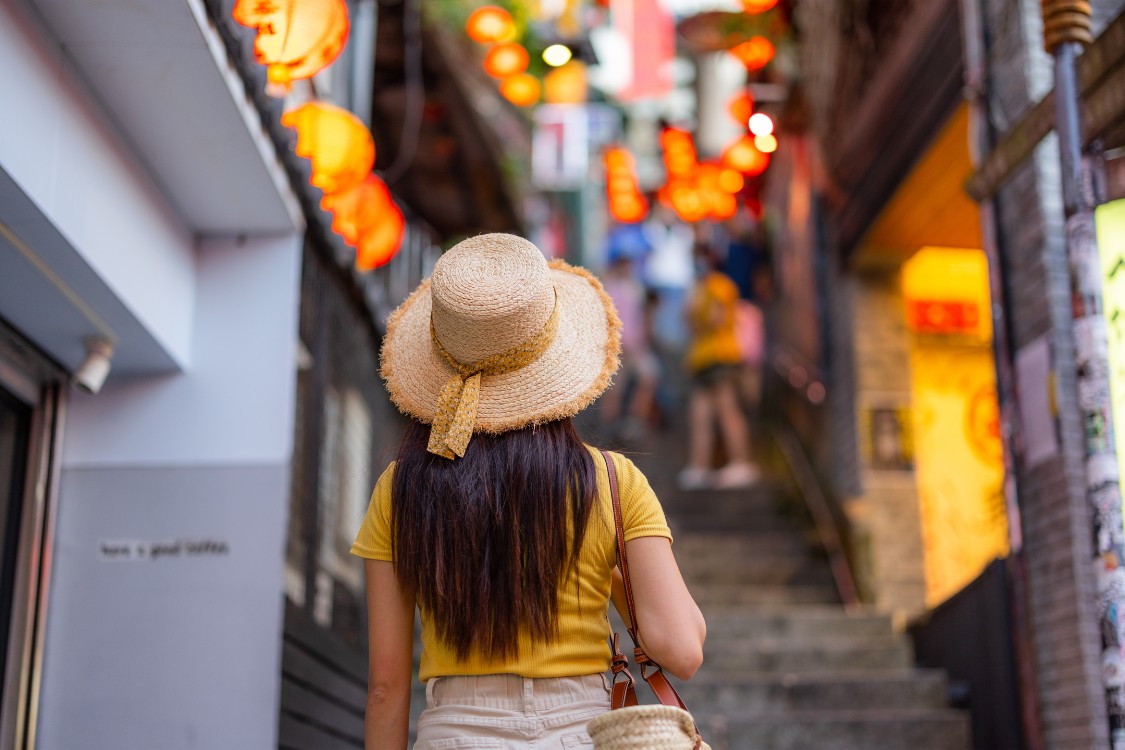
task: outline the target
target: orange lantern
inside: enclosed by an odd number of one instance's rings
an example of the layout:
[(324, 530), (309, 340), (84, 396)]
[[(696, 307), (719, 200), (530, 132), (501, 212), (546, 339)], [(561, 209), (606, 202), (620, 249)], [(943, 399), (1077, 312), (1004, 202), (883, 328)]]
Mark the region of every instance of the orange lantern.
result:
[(231, 15), (237, 23), (257, 30), (254, 51), (258, 62), (266, 66), (270, 93), (285, 94), (293, 80), (310, 78), (333, 62), (344, 48), (349, 34), (349, 19), (345, 0), (273, 0), (269, 3), (258, 0), (237, 0)]
[(760, 36), (756, 36), (730, 49), (729, 52), (742, 62), (750, 72), (761, 69), (772, 60), (776, 52), (774, 45), (767, 38)]
[(769, 10), (776, 6), (779, 0), (742, 0), (743, 11), (749, 14), (758, 14)]
[(502, 79), (499, 86), (500, 93), (513, 104), (517, 106), (526, 107), (536, 104), (539, 100), (541, 95), (541, 85), (537, 78), (525, 73), (522, 73)]
[(718, 178), (718, 187), (727, 193), (734, 194), (741, 191), (745, 183), (744, 177), (739, 171), (729, 168), (725, 168), (721, 172)]
[(643, 220), (648, 213), (649, 205), (639, 188), (635, 173), (633, 157), (625, 148), (607, 148), (603, 156), (607, 179), (607, 201), (611, 216), (619, 223), (633, 223)]
[(688, 223), (695, 223), (706, 217), (708, 207), (700, 190), (685, 185), (673, 188), (669, 195), (671, 204), (680, 219)]
[(695, 147), (689, 132), (675, 128), (665, 128), (661, 133), (661, 144), (663, 149), (665, 167), (670, 177), (677, 178), (686, 177), (694, 173), (698, 163)]
[(728, 103), (728, 112), (734, 120), (744, 127), (754, 113), (754, 99), (747, 93), (742, 93), (732, 98)]
[(579, 60), (572, 60), (564, 65), (556, 68), (547, 73), (543, 80), (544, 98), (547, 103), (556, 104), (581, 104), (587, 101), (588, 88), (587, 83), (586, 65)]
[(281, 119), (282, 124), (297, 130), (298, 137), (295, 151), (297, 155), (309, 159), (312, 163), (311, 183), (326, 193), (334, 193), (358, 184), (371, 172), (375, 157), (375, 146), (371, 134), (356, 116), (342, 108), (320, 102), (312, 102), (285, 113)]
[(497, 78), (504, 78), (524, 72), (527, 68), (529, 63), (529, 54), (523, 46), (513, 42), (496, 45), (489, 50), (484, 59), (483, 63), (485, 71)]
[(722, 155), (721, 160), (723, 165), (749, 176), (756, 176), (764, 172), (768, 166), (770, 159), (769, 155), (761, 152), (754, 144), (753, 139), (749, 136), (743, 136), (729, 145)]
[(361, 235), (370, 227), (374, 225), (393, 203), (390, 192), (385, 183), (376, 174), (370, 174), (366, 179), (354, 186), (340, 192), (326, 195), (322, 198), (321, 207), (333, 214), (332, 229), (343, 238), (348, 245), (356, 247)]
[(723, 192), (713, 194), (709, 214), (710, 218), (718, 220), (726, 220), (732, 218), (737, 214), (738, 208), (737, 200), (733, 195)]
[(469, 37), (475, 41), (484, 44), (488, 44), (505, 41), (513, 37), (515, 33), (515, 25), (509, 13), (505, 10), (496, 6), (484, 6), (474, 11), (469, 17), (466, 23), (466, 31)]
[(397, 253), (401, 246), (405, 228), (405, 220), (401, 211), (394, 202), (390, 201), (384, 209), (376, 223), (366, 229), (360, 237), (357, 248), (356, 267), (361, 270), (372, 270), (388, 263)]

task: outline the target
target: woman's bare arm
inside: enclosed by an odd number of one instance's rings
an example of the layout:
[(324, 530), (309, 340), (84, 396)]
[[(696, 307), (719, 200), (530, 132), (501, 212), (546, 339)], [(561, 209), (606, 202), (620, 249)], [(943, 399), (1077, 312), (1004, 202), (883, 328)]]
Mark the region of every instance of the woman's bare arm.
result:
[[(703, 663), (702, 647), (707, 633), (703, 616), (687, 588), (674, 557), (669, 540), (663, 537), (640, 537), (626, 543), (635, 606), (640, 627), (639, 637), (647, 655), (676, 677), (689, 680)], [(615, 571), (614, 586), (614, 602), (620, 612), (624, 606), (624, 590)], [(627, 608), (622, 617), (627, 620)]]
[(384, 750), (388, 748), (407, 748), (413, 659), (414, 631), (414, 596), (400, 590), (391, 562), (365, 559), (369, 630), (369, 676), (365, 720), (365, 743), (367, 750)]

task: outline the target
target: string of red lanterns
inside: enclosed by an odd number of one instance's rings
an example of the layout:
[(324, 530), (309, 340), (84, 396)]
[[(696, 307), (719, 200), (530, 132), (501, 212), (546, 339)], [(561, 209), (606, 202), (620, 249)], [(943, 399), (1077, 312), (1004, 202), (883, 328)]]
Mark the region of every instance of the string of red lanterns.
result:
[[(351, 112), (324, 102), (312, 101), (282, 114), (281, 123), (297, 131), (295, 153), (311, 162), (310, 183), (324, 192), (320, 206), (333, 214), (332, 229), (357, 250), (356, 267), (365, 271), (387, 264), (399, 250), (405, 230), (405, 219), (384, 182), (372, 172), (375, 158), (375, 144), (369, 129)], [(287, 93), (293, 80), (310, 78), (335, 60), (348, 42), (349, 26), (346, 0), (237, 0), (231, 16), (240, 24), (256, 29), (255, 54), (258, 62), (266, 66), (271, 94)]]
[(648, 202), (640, 190), (635, 172), (635, 160), (628, 150), (618, 147), (606, 148), (603, 158), (606, 173), (607, 198), (610, 214), (619, 223), (635, 223), (644, 219), (648, 212), (649, 207)]

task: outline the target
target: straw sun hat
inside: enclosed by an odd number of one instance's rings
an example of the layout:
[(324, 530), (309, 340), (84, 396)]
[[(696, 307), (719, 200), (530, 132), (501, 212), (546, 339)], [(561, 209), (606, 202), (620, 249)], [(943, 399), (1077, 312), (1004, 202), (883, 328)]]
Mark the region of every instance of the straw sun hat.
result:
[(463, 454), (473, 432), (498, 433), (572, 416), (587, 406), (607, 388), (618, 365), (621, 323), (607, 294), (591, 273), (556, 260), (548, 264), (541, 252), (527, 240), (508, 234), (485, 234), (462, 241), (440, 257), (429, 280), (424, 281), (390, 317), (382, 350), (381, 372), (393, 401), (405, 414), (432, 426), (429, 450), (449, 458)]

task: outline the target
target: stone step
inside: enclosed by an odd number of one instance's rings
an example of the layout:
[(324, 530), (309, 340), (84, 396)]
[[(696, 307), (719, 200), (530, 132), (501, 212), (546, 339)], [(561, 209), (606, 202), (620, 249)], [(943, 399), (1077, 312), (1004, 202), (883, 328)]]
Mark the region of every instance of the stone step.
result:
[(700, 721), (700, 732), (715, 750), (875, 750), (968, 750), (970, 741), (969, 718), (964, 712), (948, 710), (817, 711), (801, 711), (766, 714), (731, 714), (706, 718)]
[[(689, 682), (677, 683), (677, 688), (685, 703), (698, 719), (705, 715), (746, 712), (763, 713), (791, 710), (941, 709), (947, 706), (947, 681), (943, 672), (932, 670), (893, 671), (847, 673), (766, 675), (750, 673), (727, 675), (709, 673), (697, 676)], [(646, 688), (637, 688), (643, 694)]]
[(691, 513), (743, 513), (757, 515), (769, 515), (779, 518), (800, 518), (803, 510), (800, 500), (793, 501), (784, 496), (770, 493), (761, 493), (748, 495), (732, 492), (723, 494), (687, 493), (665, 493), (660, 496), (662, 506), (668, 511), (674, 513), (684, 512)]
[(893, 632), (891, 617), (875, 613), (848, 613), (838, 606), (818, 606), (814, 605), (776, 609), (748, 609), (713, 605), (703, 609), (709, 639), (758, 636), (819, 638), (833, 636), (891, 636)]
[(761, 637), (757, 638), (712, 638), (709, 634), (705, 647), (705, 669), (717, 672), (738, 674), (747, 672), (802, 673), (825, 674), (835, 671), (906, 670), (913, 666), (912, 647), (905, 637), (840, 637), (804, 639)]
[(801, 528), (784, 520), (762, 522), (765, 528), (755, 525), (755, 516), (735, 514), (726, 515), (703, 512), (684, 513), (674, 516), (676, 526), (684, 531), (699, 533), (717, 533), (732, 532), (747, 533), (775, 531), (779, 530), (796, 535), (805, 534)]
[(831, 571), (824, 562), (805, 555), (780, 556), (775, 554), (726, 560), (709, 556), (689, 557), (677, 561), (684, 577), (690, 584), (707, 582), (745, 584), (806, 585), (817, 585), (832, 586), (834, 582)]
[(704, 609), (711, 605), (752, 606), (827, 604), (839, 603), (839, 596), (834, 586), (828, 585), (760, 585), (714, 582), (697, 582), (689, 580), (688, 584), (695, 601)]
[(733, 532), (728, 529), (711, 533), (701, 533), (689, 531), (680, 527), (676, 520), (671, 520), (671, 529), (674, 537), (673, 550), (677, 558), (698, 557), (714, 557), (722, 559), (736, 559), (742, 557), (758, 557), (771, 554), (784, 555), (812, 554), (819, 555), (819, 551), (808, 542), (802, 533), (789, 534), (762, 532)]

